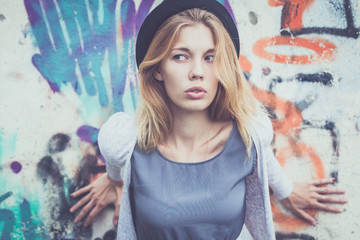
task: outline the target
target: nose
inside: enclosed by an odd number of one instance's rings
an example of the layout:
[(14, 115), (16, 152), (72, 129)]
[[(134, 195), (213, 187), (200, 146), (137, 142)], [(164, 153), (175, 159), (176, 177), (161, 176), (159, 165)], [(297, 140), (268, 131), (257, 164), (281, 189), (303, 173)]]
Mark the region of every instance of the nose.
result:
[(195, 60), (192, 65), (192, 67), (190, 73), (190, 80), (202, 80), (203, 78), (204, 73), (203, 69), (202, 62), (201, 60)]

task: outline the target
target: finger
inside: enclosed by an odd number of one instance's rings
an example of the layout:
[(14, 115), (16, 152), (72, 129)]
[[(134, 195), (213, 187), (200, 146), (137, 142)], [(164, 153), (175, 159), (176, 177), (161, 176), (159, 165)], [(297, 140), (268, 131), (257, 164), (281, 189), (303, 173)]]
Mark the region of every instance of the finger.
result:
[(328, 189), (327, 194), (344, 194), (345, 192), (345, 190), (339, 189)]
[(316, 187), (315, 190), (317, 193), (322, 194), (326, 194), (328, 190), (326, 187)]
[(120, 211), (120, 202), (118, 201), (115, 205), (115, 211), (113, 217), (113, 224), (116, 225), (118, 224), (118, 220)]
[(98, 214), (101, 210), (103, 210), (104, 207), (99, 206), (97, 205), (89, 214), (84, 224), (85, 227), (89, 226), (93, 221), (94, 219)]
[(77, 202), (74, 206), (70, 208), (70, 212), (73, 213), (79, 209), (77, 208), (79, 208), (90, 201), (91, 199), (90, 195), (89, 194), (85, 196)]
[(320, 196), (318, 199), (320, 202), (327, 203), (343, 204), (347, 203), (347, 200), (343, 198), (337, 198), (329, 196), (321, 195)]
[(330, 198), (329, 197), (324, 195), (318, 194), (316, 197), (318, 201), (323, 203), (326, 202), (328, 202), (326, 201)]
[(344, 194), (345, 192), (344, 190), (340, 189), (333, 189), (325, 187), (318, 187), (317, 189), (316, 187), (316, 192), (322, 194)]
[(90, 185), (87, 186), (82, 188), (76, 191), (71, 194), (70, 195), (71, 198), (75, 198), (81, 195), (90, 191), (91, 187)]
[(86, 204), (74, 220), (75, 223), (77, 223), (85, 217), (83, 216), (86, 216), (88, 212), (92, 209), (94, 205), (94, 201), (91, 201), (87, 204)]
[(334, 178), (322, 178), (324, 179), (319, 179), (311, 180), (310, 183), (316, 186), (321, 185), (335, 183), (336, 181), (336, 179)]
[(342, 210), (336, 207), (322, 203), (323, 202), (319, 202), (315, 204), (314, 204), (313, 208), (316, 209), (328, 212), (337, 213), (341, 213), (342, 211)]
[(306, 221), (311, 224), (311, 225), (316, 226), (316, 220), (310, 215), (305, 211), (301, 209), (299, 209), (298, 211), (297, 209), (297, 214), (301, 217)]

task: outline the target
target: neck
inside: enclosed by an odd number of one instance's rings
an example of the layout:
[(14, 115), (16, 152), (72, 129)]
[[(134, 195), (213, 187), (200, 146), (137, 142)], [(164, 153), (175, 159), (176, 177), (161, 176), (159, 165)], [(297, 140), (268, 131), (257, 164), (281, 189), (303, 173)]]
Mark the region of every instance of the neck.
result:
[(232, 121), (222, 122), (214, 122), (209, 117), (208, 111), (198, 112), (173, 112), (173, 126), (169, 133), (165, 138), (163, 143), (158, 146), (159, 150), (168, 158), (180, 162), (200, 162), (215, 156), (223, 149), (232, 130)]
[(189, 149), (190, 150), (202, 146), (208, 142), (211, 133), (212, 127), (214, 123), (210, 119), (207, 110), (200, 112), (187, 112), (185, 113), (173, 112), (173, 126), (165, 140), (176, 147), (180, 145)]

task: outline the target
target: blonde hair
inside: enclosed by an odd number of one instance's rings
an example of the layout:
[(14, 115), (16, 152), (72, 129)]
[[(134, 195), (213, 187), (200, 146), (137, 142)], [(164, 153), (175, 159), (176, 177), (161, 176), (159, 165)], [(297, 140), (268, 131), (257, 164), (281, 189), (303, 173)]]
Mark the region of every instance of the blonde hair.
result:
[(219, 19), (213, 14), (204, 10), (195, 8), (184, 11), (172, 16), (163, 23), (155, 35), (150, 45), (146, 55), (139, 67), (139, 77), (140, 79), (139, 88), (141, 99), (137, 112), (138, 138), (138, 144), (140, 148), (145, 151), (150, 151), (156, 148), (157, 146), (169, 132), (172, 127), (172, 115), (168, 103), (168, 98), (163, 83), (155, 79), (154, 74), (161, 62), (170, 51), (178, 36), (182, 28), (186, 26), (192, 26), (198, 24), (203, 24), (212, 31), (215, 42), (215, 48), (214, 69), (216, 76), (219, 80), (217, 92), (215, 97), (209, 108), (210, 118), (214, 121), (226, 121), (235, 119), (240, 133), (245, 144), (249, 156), (252, 144), (250, 120), (255, 114), (261, 111), (261, 108), (255, 99), (240, 67), (236, 51), (231, 38)]

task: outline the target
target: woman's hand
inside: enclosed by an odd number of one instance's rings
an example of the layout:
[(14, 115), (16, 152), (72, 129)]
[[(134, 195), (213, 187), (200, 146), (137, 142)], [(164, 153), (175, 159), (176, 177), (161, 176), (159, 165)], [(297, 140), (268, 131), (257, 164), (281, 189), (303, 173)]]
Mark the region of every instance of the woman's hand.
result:
[(322, 179), (305, 182), (294, 182), (293, 190), (289, 197), (286, 198), (280, 201), (285, 207), (296, 215), (305, 220), (314, 226), (316, 225), (315, 219), (304, 210), (307, 209), (316, 209), (329, 212), (337, 213), (341, 213), (343, 211), (336, 207), (329, 205), (329, 203), (345, 204), (347, 201), (347, 199), (330, 196), (335, 195), (344, 194), (345, 191), (337, 189), (329, 188), (328, 185), (337, 181), (331, 177), (326, 179)]
[(115, 212), (113, 218), (113, 222), (115, 226), (118, 220), (120, 209), (120, 205), (122, 194), (123, 186), (123, 181), (114, 181), (109, 178), (107, 173), (105, 173), (89, 185), (78, 190), (70, 195), (71, 198), (75, 198), (81, 195), (87, 194), (79, 200), (70, 210), (71, 213), (73, 213), (83, 206), (82, 210), (80, 212), (77, 216), (74, 221), (76, 223), (83, 219), (88, 213), (84, 226), (88, 226), (102, 209), (111, 204), (115, 204)]

